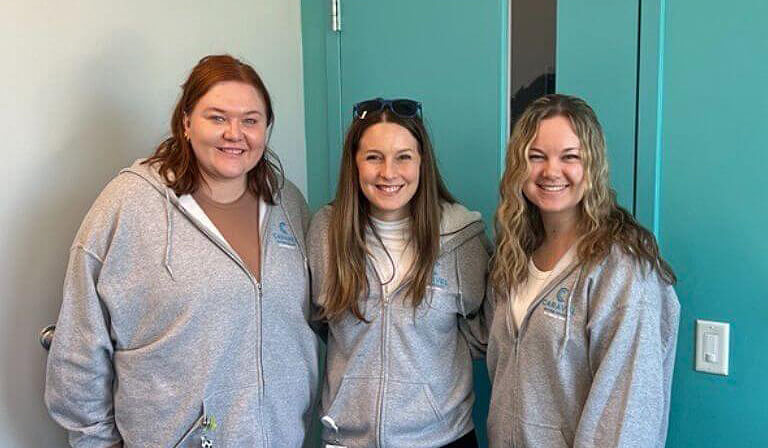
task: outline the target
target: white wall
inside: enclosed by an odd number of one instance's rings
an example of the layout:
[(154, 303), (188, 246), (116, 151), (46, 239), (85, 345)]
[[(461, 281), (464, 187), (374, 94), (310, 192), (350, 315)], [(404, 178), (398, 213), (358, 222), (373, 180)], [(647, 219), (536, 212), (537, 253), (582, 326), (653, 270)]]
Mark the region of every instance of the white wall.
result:
[(228, 52), (253, 64), (263, 77), (274, 99), (277, 120), (271, 144), (281, 156), (288, 176), (304, 191), (306, 182), (299, 0), (162, 0), (80, 0), (60, 1), (4, 1), (0, 7), (0, 145), (0, 178), (3, 182), (0, 192), (0, 420), (0, 447), (65, 447), (65, 435), (47, 416), (42, 401), (45, 353), (37, 342), (37, 330), (57, 317), (68, 248), (84, 214), (105, 183), (132, 159), (148, 156), (167, 132), (170, 113), (180, 91), (179, 86), (195, 63), (205, 54)]

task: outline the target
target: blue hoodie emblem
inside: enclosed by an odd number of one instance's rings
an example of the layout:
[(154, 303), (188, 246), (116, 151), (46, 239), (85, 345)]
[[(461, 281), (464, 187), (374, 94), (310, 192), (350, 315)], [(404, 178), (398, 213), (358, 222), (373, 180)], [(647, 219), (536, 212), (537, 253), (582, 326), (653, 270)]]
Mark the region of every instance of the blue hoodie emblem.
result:
[(555, 298), (549, 297), (546, 298), (541, 302), (545, 313), (555, 318), (564, 319), (566, 316), (566, 300), (570, 292), (569, 288), (561, 287), (555, 294)]
[(434, 268), (433, 270), (431, 286), (435, 288), (440, 289), (447, 287), (448, 282), (445, 278), (441, 276), (439, 268), (440, 264), (439, 262), (435, 262)]
[(278, 231), (272, 233), (273, 237), (278, 245), (291, 248), (295, 248), (297, 246), (297, 242), (295, 236), (291, 233), (287, 224), (285, 221), (280, 221), (278, 225)]

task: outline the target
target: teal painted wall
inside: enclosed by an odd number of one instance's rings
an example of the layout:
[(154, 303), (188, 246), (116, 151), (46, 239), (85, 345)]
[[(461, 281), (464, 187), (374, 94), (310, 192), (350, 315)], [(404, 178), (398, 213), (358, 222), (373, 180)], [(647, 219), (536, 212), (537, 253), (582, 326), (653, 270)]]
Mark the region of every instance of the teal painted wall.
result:
[[(678, 273), (682, 311), (668, 447), (768, 447), (768, 310), (768, 201), (765, 184), (768, 150), (764, 136), (768, 117), (768, 95), (764, 88), (768, 75), (768, 33), (765, 22), (768, 13), (768, 3), (763, 0), (736, 0), (726, 3), (713, 0), (667, 0), (663, 79), (663, 128), (659, 214), (660, 239), (662, 250)], [(695, 318), (731, 322), (731, 372), (727, 378), (693, 371)]]

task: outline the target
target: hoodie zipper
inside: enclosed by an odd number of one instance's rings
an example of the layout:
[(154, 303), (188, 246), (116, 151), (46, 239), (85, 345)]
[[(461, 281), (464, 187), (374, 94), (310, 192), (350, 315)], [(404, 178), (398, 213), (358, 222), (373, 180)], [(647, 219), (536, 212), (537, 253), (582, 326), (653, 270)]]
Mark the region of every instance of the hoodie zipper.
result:
[[(256, 299), (254, 307), (258, 338), (257, 345), (255, 352), (259, 383), (259, 402), (263, 404), (265, 395), (265, 387), (263, 361), (263, 336), (262, 313), (263, 286), (250, 271), (239, 256), (233, 250), (229, 245), (222, 242), (220, 238), (212, 233), (206, 226), (202, 224), (183, 207), (177, 206), (187, 218), (196, 225), (196, 227), (235, 262), (245, 273), (253, 285)], [(260, 225), (259, 234), (261, 244), (259, 266), (261, 277), (264, 278), (264, 259), (269, 238), (265, 238)], [(264, 229), (268, 229), (271, 215), (271, 207), (267, 207), (264, 219)], [(260, 430), (262, 437), (268, 447), (269, 446), (266, 432), (262, 423)], [(263, 406), (259, 406), (260, 421), (264, 422), (263, 413)]]
[[(520, 346), (520, 341), (528, 326), (531, 316), (542, 300), (567, 278), (571, 275), (576, 266), (575, 264), (564, 271), (559, 275), (550, 281), (529, 306), (518, 330), (515, 326), (509, 303), (505, 304), (508, 326), (510, 319), (512, 324), (509, 328), (515, 338), (514, 346), (515, 382), (514, 386), (515, 397), (521, 397), (519, 352)], [(517, 441), (520, 429), (521, 401), (517, 398), (515, 401), (515, 421), (513, 422), (512, 439), (512, 447), (517, 446)], [(513, 296), (508, 299), (513, 301)]]
[(381, 351), (382, 355), (381, 366), (381, 378), (377, 403), (377, 426), (376, 443), (378, 447), (382, 447), (383, 420), (384, 418), (384, 398), (388, 376), (388, 370), (387, 366), (388, 356), (388, 348), (387, 339), (389, 319), (389, 301), (390, 297), (387, 294), (386, 288), (383, 284), (379, 275), (375, 268), (372, 268), (378, 281), (382, 301), (381, 316), (382, 321), (381, 326)]
[(403, 289), (405, 283), (401, 283), (393, 292), (388, 292), (377, 270), (371, 265), (370, 269), (378, 281), (382, 304), (381, 313), (381, 351), (382, 355), (381, 366), (381, 378), (377, 403), (377, 415), (376, 446), (379, 447), (383, 446), (382, 438), (383, 430), (383, 423), (386, 416), (384, 412), (385, 396), (386, 387), (388, 382), (388, 370), (389, 347), (387, 343), (391, 317), (391, 302), (393, 297)]
[[(265, 399), (265, 387), (263, 357), (263, 319), (262, 321), (263, 304), (264, 259), (266, 255), (266, 249), (270, 240), (262, 230), (269, 228), (271, 213), (271, 207), (266, 207), (265, 215), (263, 218), (265, 226), (258, 225), (258, 233), (260, 240), (260, 249), (259, 272), (261, 281), (257, 281), (249, 270), (245, 269), (249, 276), (256, 285), (257, 293), (256, 307), (259, 337), (258, 350), (258, 362), (260, 385), (259, 391), (260, 395), (258, 410), (261, 423), (260, 429), (265, 446), (270, 446), (267, 433), (265, 430), (263, 410), (263, 406)], [(241, 259), (241, 265), (244, 265)]]

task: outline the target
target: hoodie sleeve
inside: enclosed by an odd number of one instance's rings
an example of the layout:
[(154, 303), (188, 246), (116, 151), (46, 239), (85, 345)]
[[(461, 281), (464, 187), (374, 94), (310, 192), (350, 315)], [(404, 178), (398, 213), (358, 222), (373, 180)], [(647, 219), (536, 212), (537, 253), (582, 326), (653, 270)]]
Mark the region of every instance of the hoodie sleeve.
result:
[(459, 307), (460, 311), (459, 328), (469, 344), (473, 359), (480, 359), (484, 357), (487, 340), (487, 328), (485, 324), (486, 306), (486, 285), (491, 247), (484, 232), (456, 248), (456, 262), (459, 282)]
[(663, 447), (665, 443), (679, 315), (679, 304), (672, 287), (664, 284), (654, 272), (643, 273), (634, 262), (625, 259), (610, 266), (591, 286), (590, 300), (591, 314), (587, 327), (590, 342), (589, 355), (593, 381), (579, 421), (573, 447)]
[(45, 392), (45, 403), (52, 418), (69, 432), (69, 441), (72, 447), (110, 447), (121, 441), (121, 437), (115, 425), (112, 396), (114, 373), (112, 359), (114, 349), (110, 336), (108, 314), (97, 293), (96, 283), (102, 264), (100, 258), (79, 246), (74, 246), (71, 251), (64, 287), (63, 301), (56, 327), (56, 331), (47, 361)]
[[(311, 221), (307, 235), (307, 243), (311, 282), (311, 297), (312, 313), (313, 317), (317, 315), (319, 311), (319, 305), (322, 301), (322, 293), (325, 287), (324, 282), (328, 261), (327, 245), (328, 237), (328, 229), (330, 214), (330, 210), (327, 206), (318, 211)], [(327, 343), (327, 323), (321, 321), (314, 318), (311, 323), (312, 327), (321, 338)]]
[(489, 282), (486, 287), (486, 291), (482, 306), (474, 316), (459, 319), (459, 329), (469, 344), (471, 354), (473, 359), (483, 359), (486, 355), (490, 328), (493, 318), (494, 308), (493, 289)]

